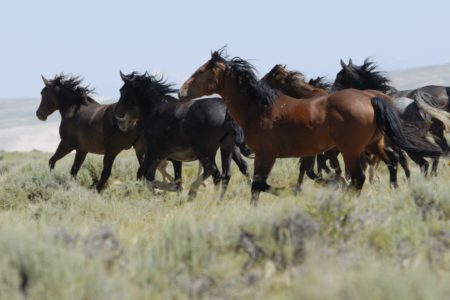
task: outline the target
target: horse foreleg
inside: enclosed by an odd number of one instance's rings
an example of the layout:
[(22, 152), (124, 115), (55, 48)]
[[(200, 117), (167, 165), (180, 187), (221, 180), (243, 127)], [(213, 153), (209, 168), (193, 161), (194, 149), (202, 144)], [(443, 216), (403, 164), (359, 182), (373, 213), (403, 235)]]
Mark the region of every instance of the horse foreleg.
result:
[(327, 157), (326, 153), (322, 153), (317, 155), (317, 156), (318, 174), (321, 175), (323, 169), (328, 175), (331, 171), (329, 167), (328, 167), (326, 163), (327, 161)]
[(234, 145), (230, 146), (232, 147), (227, 147), (225, 146), (220, 148), (221, 153), (222, 171), (222, 178), (221, 190), (219, 198), (221, 200), (223, 200), (226, 191), (231, 177), (230, 167), (233, 149)]
[(413, 154), (409, 154), (410, 158), (418, 165), (419, 165), (421, 172), (425, 175), (423, 176), (427, 176), (429, 167), (429, 164), (427, 160), (426, 160), (421, 156), (420, 156)]
[(182, 162), (180, 161), (176, 161), (172, 160), (173, 167), (174, 173), (174, 180), (175, 190), (179, 193), (181, 192), (182, 188)]
[(76, 151), (74, 162), (71, 169), (71, 175), (74, 179), (75, 178), (78, 172), (86, 157), (87, 153), (88, 152)]
[(49, 166), (50, 170), (53, 170), (56, 162), (68, 154), (74, 149), (73, 147), (69, 146), (62, 141), (59, 144), (55, 153), (49, 160)]
[(139, 165), (139, 167), (136, 176), (138, 180), (142, 179), (145, 170), (143, 165), (145, 158), (145, 148), (146, 150), (145, 142), (142, 136), (133, 144), (133, 146)]
[(315, 158), (314, 156), (310, 156), (308, 157), (304, 157), (300, 158), (299, 163), (299, 174), (298, 178), (297, 183), (294, 189), (294, 193), (298, 193), (302, 191), (302, 188), (301, 188), (303, 181), (305, 173), (313, 180), (315, 180), (319, 178), (312, 170), (312, 174), (307, 171), (311, 171), (314, 167)]
[(432, 163), (432, 167), (430, 175), (433, 176), (437, 176), (437, 170), (439, 163), (439, 157), (435, 158), (433, 158)]
[(276, 158), (275, 156), (267, 155), (261, 155), (256, 154), (254, 164), (254, 173), (253, 180), (251, 188), (251, 205), (257, 206), (259, 198), (260, 192), (264, 192), (269, 191), (271, 187), (267, 183), (267, 178), (275, 162)]
[(106, 152), (103, 158), (103, 168), (100, 179), (96, 185), (96, 188), (99, 193), (104, 187), (111, 174), (112, 167), (116, 156), (119, 154), (115, 152), (113, 153)]

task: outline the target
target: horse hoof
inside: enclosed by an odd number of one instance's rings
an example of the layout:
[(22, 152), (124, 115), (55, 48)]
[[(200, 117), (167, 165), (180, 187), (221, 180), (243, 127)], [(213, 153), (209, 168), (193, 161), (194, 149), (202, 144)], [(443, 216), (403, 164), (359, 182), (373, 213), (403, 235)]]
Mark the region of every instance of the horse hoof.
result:
[(191, 191), (189, 191), (188, 196), (188, 197), (187, 201), (190, 202), (194, 200), (197, 194), (197, 192)]
[(286, 189), (285, 188), (279, 187), (273, 188), (275, 187), (271, 187), (268, 191), (267, 189), (267, 192), (273, 195), (278, 196), (279, 196), (282, 191)]
[(297, 195), (301, 193), (302, 191), (302, 189), (300, 185), (296, 185), (293, 190), (294, 195)]
[(153, 195), (156, 196), (160, 196), (164, 194), (164, 190), (158, 188), (154, 188), (153, 191)]

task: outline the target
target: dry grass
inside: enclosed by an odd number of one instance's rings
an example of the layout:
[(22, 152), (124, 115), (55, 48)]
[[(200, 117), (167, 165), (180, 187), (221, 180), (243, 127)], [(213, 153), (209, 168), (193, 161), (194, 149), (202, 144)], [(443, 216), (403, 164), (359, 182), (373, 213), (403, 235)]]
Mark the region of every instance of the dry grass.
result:
[[(187, 202), (187, 188), (196, 174), (197, 164), (186, 165), (183, 176), (185, 191), (179, 195), (172, 193), (156, 196), (149, 192), (144, 183), (135, 181), (136, 163), (133, 153), (121, 153), (115, 164), (109, 188), (100, 195), (90, 189), (92, 171), (100, 173), (101, 157), (89, 157), (76, 180), (68, 175), (73, 156), (63, 159), (51, 174), (46, 164), (50, 154), (30, 152), (26, 153), (2, 153), (0, 163), (0, 287), (0, 299), (183, 299), (187, 298), (230, 299), (450, 299), (450, 168), (445, 161), (440, 164), (439, 177), (423, 179), (415, 168), (410, 184), (402, 178), (399, 190), (389, 190), (386, 169), (381, 170), (381, 182), (365, 186), (360, 198), (329, 186), (325, 187), (308, 181), (301, 196), (294, 196), (287, 192), (281, 197), (262, 195), (259, 208), (249, 207), (249, 187), (235, 167), (225, 202), (217, 202), (217, 195), (211, 183), (201, 189), (195, 202)], [(270, 180), (277, 185), (292, 185), (297, 175), (297, 160), (278, 160)]]

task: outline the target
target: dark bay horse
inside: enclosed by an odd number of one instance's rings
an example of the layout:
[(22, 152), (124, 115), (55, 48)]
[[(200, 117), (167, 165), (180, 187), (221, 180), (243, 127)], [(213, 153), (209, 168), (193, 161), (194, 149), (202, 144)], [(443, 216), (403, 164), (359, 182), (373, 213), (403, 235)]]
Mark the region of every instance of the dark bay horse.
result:
[[(361, 165), (362, 154), (369, 149), (387, 161), (391, 159), (386, 154), (384, 144), (384, 133), (400, 147), (415, 153), (440, 154), (440, 150), (424, 141), (416, 144), (420, 138), (408, 134), (402, 129), (400, 120), (388, 97), (376, 91), (368, 92), (350, 89), (305, 100), (293, 98), (271, 88), (256, 77), (254, 66), (240, 58), (227, 59), (221, 56), (223, 49), (212, 53), (211, 58), (198, 69), (183, 85), (179, 91), (180, 98), (186, 100), (216, 93), (221, 95), (230, 113), (244, 131), (247, 144), (255, 152), (254, 175), (252, 186), (251, 204), (256, 205), (261, 191), (271, 191), (271, 187), (267, 184), (267, 178), (277, 158), (311, 156), (336, 147), (343, 155), (346, 167), (352, 179), (352, 186), (360, 191), (366, 178)], [(390, 172), (396, 172), (396, 168), (390, 167)]]
[[(175, 180), (179, 191), (181, 187), (181, 180), (182, 162), (199, 160), (204, 172), (192, 183), (189, 193), (189, 199), (195, 198), (198, 188), (211, 174), (216, 185), (222, 182), (221, 199), (223, 198), (231, 176), (230, 169), (230, 162), (233, 157), (243, 175), (248, 176), (247, 164), (241, 155), (236, 145), (244, 146), (243, 133), (241, 128), (236, 124), (228, 113), (226, 107), (221, 98), (206, 98), (195, 101), (182, 102), (169, 94), (178, 91), (161, 78), (146, 74), (132, 73), (128, 75), (120, 74), (124, 83), (120, 91), (121, 96), (114, 113), (124, 129), (138, 121), (142, 121), (147, 150), (143, 167), (145, 177), (153, 186), (156, 168), (161, 161), (168, 159), (174, 164)], [(222, 163), (222, 175), (218, 169), (215, 160), (216, 152), (220, 148)]]
[[(271, 88), (278, 90), (291, 97), (305, 99), (326, 95), (328, 92), (324, 89), (329, 87), (332, 85), (324, 82), (323, 77), (319, 77), (310, 80), (310, 83), (306, 83), (304, 75), (302, 73), (294, 71), (288, 71), (285, 65), (277, 64), (265, 75), (263, 76), (261, 80), (268, 84)], [(301, 187), (305, 173), (313, 180), (322, 180), (322, 170), (324, 170), (328, 173), (330, 171), (326, 165), (326, 160), (330, 159), (332, 167), (336, 170), (336, 178), (340, 178), (342, 173), (337, 156), (338, 152), (335, 150), (329, 150), (323, 154), (319, 154), (316, 156), (304, 157), (300, 158), (299, 175), (296, 187), (296, 191), (301, 191)], [(318, 176), (314, 172), (314, 165), (317, 156), (318, 169)]]
[[(443, 132), (450, 130), (450, 114), (445, 111), (447, 103), (444, 96), (445, 87), (438, 88), (430, 86), (408, 91), (398, 91), (390, 85), (390, 80), (381, 72), (377, 70), (377, 66), (367, 58), (361, 66), (353, 64), (351, 58), (347, 66), (341, 59), (341, 65), (342, 69), (337, 74), (333, 87), (334, 90), (350, 88), (379, 90), (388, 94), (392, 97), (395, 106), (399, 112), (402, 119), (414, 124), (425, 134), (430, 133), (435, 142), (441, 147), (444, 153), (448, 152), (449, 148)], [(428, 169), (428, 163), (422, 156), (414, 155), (409, 156), (420, 166), (422, 171), (426, 174)], [(433, 161), (431, 174), (436, 174), (439, 159), (437, 156)], [(399, 151), (400, 157), (406, 162), (405, 158), (402, 158), (403, 152)]]
[[(61, 140), (55, 153), (49, 160), (49, 169), (54, 169), (55, 163), (72, 151), (76, 151), (74, 162), (70, 172), (74, 178), (77, 174), (88, 153), (103, 154), (103, 168), (100, 179), (96, 185), (97, 190), (101, 190), (109, 178), (115, 157), (123, 150), (128, 149), (133, 146), (136, 152), (137, 160), (141, 163), (145, 148), (139, 127), (135, 124), (125, 132), (121, 131), (113, 114), (116, 104), (103, 105), (98, 103), (89, 96), (91, 91), (88, 87), (81, 86), (81, 80), (77, 77), (70, 77), (62, 74), (49, 81), (42, 76), (45, 85), (41, 92), (42, 99), (36, 114), (40, 120), (45, 121), (49, 115), (58, 109), (61, 115), (61, 122), (59, 130)], [(142, 172), (138, 169), (138, 178)]]

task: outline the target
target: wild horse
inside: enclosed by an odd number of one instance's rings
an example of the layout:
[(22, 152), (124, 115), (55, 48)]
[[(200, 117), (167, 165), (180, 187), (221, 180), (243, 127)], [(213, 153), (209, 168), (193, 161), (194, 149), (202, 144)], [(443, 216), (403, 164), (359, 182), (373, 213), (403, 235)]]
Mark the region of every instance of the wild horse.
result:
[[(399, 112), (402, 119), (414, 124), (423, 131), (424, 135), (430, 133), (435, 142), (440, 146), (444, 153), (448, 152), (449, 148), (443, 132), (450, 129), (450, 115), (448, 112), (448, 97), (447, 92), (449, 88), (434, 86), (426, 86), (418, 89), (405, 91), (397, 91), (394, 87), (390, 86), (390, 82), (388, 78), (378, 70), (376, 65), (367, 58), (361, 66), (353, 64), (351, 58), (347, 66), (341, 59), (341, 65), (342, 69), (338, 72), (333, 86), (333, 90), (350, 88), (378, 90), (389, 94), (393, 99), (394, 104)], [(428, 162), (421, 156), (413, 154), (409, 156), (420, 166), (422, 171), (426, 174), (428, 169)], [(439, 158), (434, 157), (431, 174), (436, 174)], [(406, 159), (401, 151), (399, 151), (400, 158), (405, 161), (404, 169), (407, 168)]]
[[(119, 128), (113, 113), (116, 104), (101, 105), (90, 97), (92, 90), (87, 87), (81, 86), (81, 79), (62, 74), (49, 81), (42, 76), (45, 85), (41, 92), (41, 102), (36, 114), (40, 120), (45, 121), (49, 115), (58, 109), (61, 116), (61, 121), (59, 129), (61, 140), (55, 154), (49, 159), (49, 166), (52, 171), (56, 162), (74, 150), (77, 152), (70, 172), (72, 176), (76, 176), (88, 153), (103, 154), (103, 168), (100, 179), (96, 184), (97, 190), (101, 190), (109, 178), (115, 157), (123, 150), (128, 149), (133, 146), (140, 165), (145, 152), (145, 148), (140, 129), (135, 122), (125, 133)], [(165, 166), (161, 166), (160, 171), (164, 174), (168, 175), (165, 171)], [(141, 177), (141, 168), (139, 168), (137, 177)]]
[[(369, 150), (390, 162), (391, 158), (386, 155), (384, 144), (384, 133), (398, 146), (411, 152), (420, 154), (439, 155), (440, 150), (417, 137), (404, 131), (388, 97), (378, 92), (367, 92), (350, 89), (305, 100), (296, 99), (278, 92), (257, 78), (254, 67), (246, 61), (237, 57), (229, 60), (223, 57), (221, 50), (213, 52), (211, 58), (198, 69), (183, 85), (179, 91), (180, 98), (187, 100), (216, 93), (221, 95), (230, 113), (244, 131), (247, 144), (255, 152), (254, 175), (252, 186), (251, 204), (256, 205), (261, 191), (271, 191), (271, 187), (267, 184), (267, 178), (277, 158), (311, 156), (336, 147), (343, 155), (346, 167), (350, 174), (353, 186), (359, 191), (362, 187), (366, 178), (360, 164), (364, 151)], [(389, 167), (390, 173), (396, 173), (394, 161)]]
[[(264, 76), (263, 76), (261, 80), (268, 84), (272, 88), (278, 90), (290, 97), (306, 99), (328, 94), (327, 93), (326, 88), (330, 88), (331, 84), (327, 84), (323, 79), (323, 77), (318, 77), (315, 79), (311, 79), (307, 84), (303, 74), (295, 71), (288, 71), (285, 65), (277, 64)], [(326, 160), (330, 158), (331, 166), (336, 172), (335, 177), (336, 179), (340, 178), (342, 173), (337, 156), (339, 151), (333, 149), (320, 154), (316, 156), (304, 157), (300, 158), (299, 175), (296, 187), (296, 191), (301, 191), (301, 187), (305, 173), (313, 180), (319, 181), (322, 180), (322, 170), (324, 170), (328, 173), (330, 171), (326, 165)], [(317, 156), (318, 170), (318, 176), (314, 172), (314, 165)]]
[[(175, 180), (179, 191), (181, 187), (181, 180), (182, 162), (199, 160), (203, 168), (203, 173), (192, 183), (189, 193), (190, 199), (194, 198), (202, 182), (212, 175), (214, 183), (218, 185), (222, 181), (222, 189), (220, 195), (221, 200), (224, 195), (231, 177), (230, 168), (230, 162), (233, 157), (243, 175), (248, 176), (247, 165), (235, 144), (245, 147), (242, 130), (234, 121), (228, 113), (226, 107), (220, 98), (206, 98), (189, 102), (182, 102), (170, 95), (177, 90), (160, 78), (147, 74), (132, 73), (128, 75), (120, 74), (124, 83), (120, 91), (120, 99), (115, 109), (115, 115), (124, 129), (138, 121), (142, 122), (147, 149), (143, 166), (145, 178), (152, 184), (154, 184), (156, 168), (160, 162), (167, 159), (172, 161), (174, 166)], [(221, 152), (222, 168), (222, 176), (215, 162), (216, 154), (219, 147)]]

